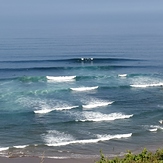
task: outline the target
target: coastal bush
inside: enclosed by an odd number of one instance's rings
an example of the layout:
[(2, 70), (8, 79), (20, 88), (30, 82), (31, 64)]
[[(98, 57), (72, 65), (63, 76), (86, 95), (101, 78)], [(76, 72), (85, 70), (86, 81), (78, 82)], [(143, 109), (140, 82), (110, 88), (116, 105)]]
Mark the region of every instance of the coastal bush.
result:
[(98, 163), (163, 163), (163, 149), (160, 149), (153, 153), (149, 151), (145, 148), (142, 152), (138, 154), (134, 154), (130, 151), (128, 151), (126, 155), (122, 158), (116, 157), (112, 159), (110, 159), (106, 158), (102, 152), (100, 152), (100, 156), (101, 156), (99, 161), (95, 162)]

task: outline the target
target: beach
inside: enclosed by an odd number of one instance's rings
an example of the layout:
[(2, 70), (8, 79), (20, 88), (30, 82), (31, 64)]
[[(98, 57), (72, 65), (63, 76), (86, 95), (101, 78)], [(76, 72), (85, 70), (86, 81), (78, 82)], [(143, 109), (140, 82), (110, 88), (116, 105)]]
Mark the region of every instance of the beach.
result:
[(105, 0), (103, 2), (94, 0), (86, 1), (67, 0), (59, 1), (51, 1), (47, 3), (44, 0), (26, 1), (15, 0), (10, 3), (6, 0), (0, 5), (1, 34), (0, 32), (0, 158), (0, 162), (4, 163), (17, 162), (40, 162), (39, 156), (45, 156), (45, 163), (57, 162), (60, 163), (68, 162), (75, 163), (81, 162), (90, 163), (100, 156), (100, 149), (106, 157), (119, 156), (123, 156), (128, 149), (134, 152), (141, 151), (143, 148), (152, 149), (162, 148), (163, 140), (163, 86), (163, 23), (162, 19), (163, 15), (163, 1), (155, 2), (143, 1), (141, 7), (139, 2), (121, 1), (116, 2)]
[(69, 159), (57, 159), (49, 158), (45, 158), (43, 162), (41, 162), (41, 158), (35, 157), (28, 157), (12, 158), (0, 157), (0, 162), (7, 163), (93, 163), (98, 160), (96, 159), (91, 158), (87, 159), (74, 159), (76, 158), (72, 159), (73, 158)]

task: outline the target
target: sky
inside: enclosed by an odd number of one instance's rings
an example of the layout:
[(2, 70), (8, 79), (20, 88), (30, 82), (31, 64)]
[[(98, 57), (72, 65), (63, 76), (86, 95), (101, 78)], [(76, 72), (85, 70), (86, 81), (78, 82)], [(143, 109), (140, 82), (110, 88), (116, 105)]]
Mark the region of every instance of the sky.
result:
[(54, 37), (57, 35), (87, 35), (116, 34), (143, 34), (141, 33), (163, 34), (163, 0), (96, 0), (0, 0), (0, 37), (41, 37), (39, 36), (48, 37)]

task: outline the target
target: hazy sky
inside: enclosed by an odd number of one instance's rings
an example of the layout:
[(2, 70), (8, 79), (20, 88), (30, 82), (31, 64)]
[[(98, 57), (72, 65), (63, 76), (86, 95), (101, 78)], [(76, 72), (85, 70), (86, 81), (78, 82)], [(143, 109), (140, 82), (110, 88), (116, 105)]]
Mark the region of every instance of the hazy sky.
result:
[(29, 36), (34, 36), (39, 37), (40, 35), (45, 36), (51, 36), (69, 34), (107, 34), (144, 33), (163, 34), (162, 30), (163, 28), (163, 0), (97, 0), (0, 0), (0, 36), (3, 37)]

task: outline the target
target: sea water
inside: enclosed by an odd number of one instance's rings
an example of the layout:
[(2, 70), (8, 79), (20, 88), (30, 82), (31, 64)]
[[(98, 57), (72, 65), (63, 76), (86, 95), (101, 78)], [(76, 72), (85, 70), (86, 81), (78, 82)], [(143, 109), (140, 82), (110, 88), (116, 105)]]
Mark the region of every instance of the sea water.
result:
[(95, 35), (91, 36), (70, 36), (38, 38), (1, 38), (0, 41), (0, 154), (7, 157), (9, 153), (20, 155), (39, 156), (43, 154), (47, 157), (63, 158), (72, 157), (98, 157), (101, 149), (104, 153), (111, 156), (116, 155), (123, 155), (128, 149), (134, 151), (140, 150), (146, 147), (151, 149), (161, 147), (163, 134), (163, 125), (158, 122), (163, 119), (163, 54), (163, 37), (155, 35), (122, 35), (120, 36)]

